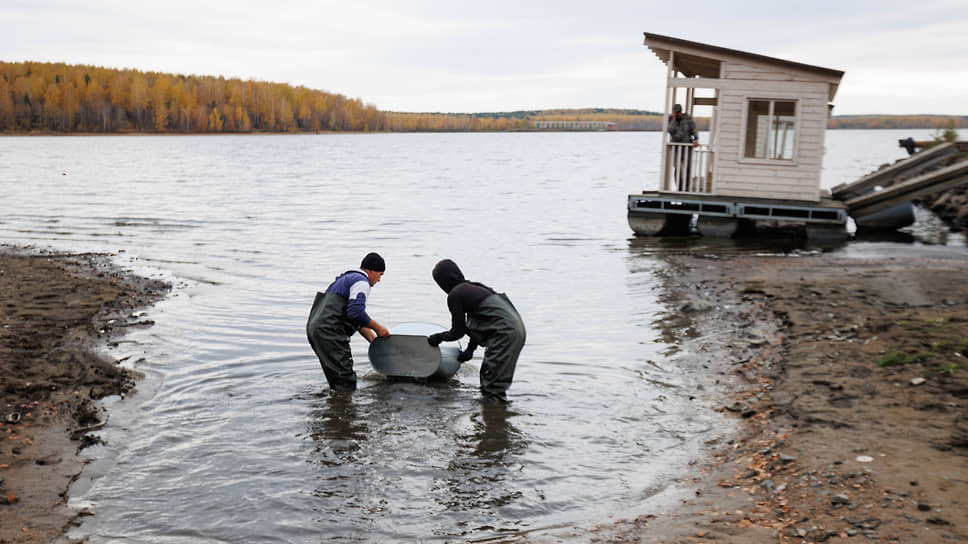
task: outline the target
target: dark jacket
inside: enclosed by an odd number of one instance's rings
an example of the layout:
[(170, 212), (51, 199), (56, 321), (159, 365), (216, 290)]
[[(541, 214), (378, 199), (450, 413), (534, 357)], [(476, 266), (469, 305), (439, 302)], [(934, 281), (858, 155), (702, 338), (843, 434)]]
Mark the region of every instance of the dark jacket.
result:
[(671, 141), (675, 143), (690, 143), (698, 141), (698, 136), (695, 123), (691, 116), (682, 113), (681, 119), (676, 119), (674, 115), (669, 118), (668, 131), (671, 137)]
[(493, 289), (480, 283), (467, 281), (457, 265), (449, 259), (444, 259), (435, 266), (432, 273), (435, 281), (442, 290), (448, 293), (447, 302), (452, 318), (450, 330), (442, 334), (441, 338), (445, 341), (452, 341), (460, 339), (468, 332), (466, 326), (467, 316), (475, 311), (483, 300), (495, 293)]

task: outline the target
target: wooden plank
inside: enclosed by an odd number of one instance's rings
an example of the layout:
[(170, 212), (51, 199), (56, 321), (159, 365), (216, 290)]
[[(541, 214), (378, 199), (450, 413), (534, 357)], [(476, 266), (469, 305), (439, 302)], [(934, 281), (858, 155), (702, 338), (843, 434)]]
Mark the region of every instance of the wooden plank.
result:
[(795, 81), (795, 79), (789, 74), (762, 72), (748, 71), (738, 71), (731, 71), (722, 79), (753, 81)]
[(838, 185), (832, 188), (831, 192), (834, 198), (845, 200), (853, 199), (871, 190), (877, 186), (889, 186), (894, 180), (915, 169), (927, 167), (947, 159), (958, 151), (957, 145), (953, 143), (946, 143), (913, 155), (890, 166), (869, 174), (853, 182)]
[(753, 196), (763, 198), (782, 198), (806, 200), (817, 200), (819, 193), (819, 189), (810, 189), (801, 187), (789, 186), (768, 186), (745, 183), (738, 183), (728, 184), (722, 183), (717, 185), (717, 190), (716, 194), (731, 195)]
[(828, 84), (823, 82), (775, 81), (761, 81), (755, 82), (739, 80), (714, 79), (706, 78), (673, 78), (668, 78), (667, 86), (677, 88), (715, 88), (727, 90), (747, 90), (762, 94), (782, 92), (795, 96), (802, 96), (806, 93), (813, 92), (822, 92), (826, 96)]
[(814, 154), (812, 155), (820, 155), (822, 152), (822, 147), (820, 138), (812, 135), (804, 135), (798, 142), (798, 147), (802, 154), (804, 150), (808, 150)]
[(878, 192), (868, 193), (846, 201), (847, 206), (852, 215), (862, 216), (906, 202), (916, 199), (921, 196), (945, 190), (968, 183), (968, 160), (964, 160), (939, 170), (937, 170), (895, 185)]
[(802, 141), (817, 141), (823, 138), (824, 126), (816, 116), (802, 115), (799, 126), (798, 135)]
[(797, 81), (812, 82), (821, 81), (825, 83), (829, 83), (829, 78), (818, 77), (812, 74), (799, 71), (791, 71), (763, 65), (735, 62), (726, 62), (723, 77), (731, 79), (778, 79), (792, 81)]
[(808, 180), (779, 180), (776, 178), (767, 178), (759, 179), (748, 177), (739, 177), (727, 178), (719, 175), (717, 187), (721, 190), (740, 188), (747, 190), (754, 190), (759, 192), (763, 192), (769, 195), (775, 192), (798, 193), (814, 194), (819, 188), (816, 184), (805, 182)]
[(724, 164), (721, 172), (725, 174), (731, 174), (750, 178), (807, 179), (813, 177), (814, 173), (802, 170), (793, 165), (787, 166), (755, 163), (735, 162), (730, 164)]
[(784, 99), (796, 99), (821, 102), (826, 95), (826, 90), (818, 88), (820, 84), (796, 82), (780, 82), (762, 81), (736, 80), (730, 82), (729, 87), (720, 90), (726, 95), (737, 96), (742, 99), (749, 97)]
[(778, 192), (793, 193), (812, 193), (816, 191), (817, 187), (808, 187), (802, 184), (778, 182), (768, 183), (764, 180), (734, 178), (729, 180), (720, 179), (719, 187), (724, 188), (750, 190), (760, 191), (768, 193)]
[(768, 72), (780, 72), (787, 73), (774, 67), (774, 68), (743, 62), (732, 61), (726, 63), (728, 71), (745, 71)]
[(759, 160), (750, 159), (746, 160), (736, 161), (728, 165), (724, 165), (727, 173), (731, 172), (741, 175), (745, 175), (749, 177), (759, 177), (808, 179), (815, 175), (815, 172), (805, 170), (798, 168), (796, 164), (788, 161), (788, 164), (773, 164)]
[(765, 193), (758, 191), (739, 189), (732, 189), (727, 193), (723, 193), (720, 198), (726, 198), (725, 194), (732, 198), (739, 198), (748, 199), (752, 198), (769, 199), (793, 200), (807, 202), (816, 202), (819, 196), (819, 192), (781, 192)]
[(717, 185), (717, 192), (724, 194), (749, 194), (754, 193), (758, 196), (766, 198), (788, 197), (791, 195), (808, 195), (809, 198), (816, 198), (818, 192), (817, 188), (812, 189), (801, 186), (791, 185), (767, 185), (741, 181), (738, 180), (728, 184), (724, 182)]
[(825, 127), (828, 115), (828, 108), (826, 104), (818, 101), (801, 101), (801, 115), (811, 120), (816, 120), (821, 121), (820, 126)]

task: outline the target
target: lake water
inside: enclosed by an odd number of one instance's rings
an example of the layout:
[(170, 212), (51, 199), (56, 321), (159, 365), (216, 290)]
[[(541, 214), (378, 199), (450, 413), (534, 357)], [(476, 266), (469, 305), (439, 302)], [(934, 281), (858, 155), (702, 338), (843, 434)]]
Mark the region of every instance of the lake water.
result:
[[(660, 138), (657, 133), (504, 133), (251, 136), (0, 137), (0, 242), (116, 254), (121, 266), (174, 283), (173, 295), (146, 312), (154, 327), (132, 331), (109, 355), (144, 373), (135, 396), (107, 399), (111, 421), (99, 434), (105, 443), (83, 451), (92, 461), (71, 491), (71, 503), (97, 512), (70, 534), (97, 542), (291, 542), (474, 541), (566, 524), (591, 524), (659, 499), (708, 441), (730, 431), (730, 420), (711, 409), (716, 401), (707, 371), (682, 364), (661, 328), (669, 309), (659, 302), (662, 252), (702, 250), (709, 244), (696, 240), (673, 244), (634, 240), (625, 218), (626, 194), (657, 187)], [(414, 320), (447, 324), (446, 300), (429, 273), (439, 258), (453, 258), (470, 278), (507, 292), (527, 323), (528, 335), (505, 411), (480, 406), (477, 372), (481, 352), (448, 384), (387, 382), (370, 370), (362, 337), (352, 342), (361, 388), (349, 399), (330, 395), (317, 360), (305, 339), (304, 324), (315, 293), (373, 249), (387, 258), (387, 274), (373, 290), (367, 310), (385, 326)], [(830, 131), (822, 186), (831, 188), (903, 156), (897, 138), (925, 138), (931, 131)], [(930, 227), (915, 243), (962, 244), (964, 240)], [(718, 251), (762, 251), (766, 248), (725, 244)]]

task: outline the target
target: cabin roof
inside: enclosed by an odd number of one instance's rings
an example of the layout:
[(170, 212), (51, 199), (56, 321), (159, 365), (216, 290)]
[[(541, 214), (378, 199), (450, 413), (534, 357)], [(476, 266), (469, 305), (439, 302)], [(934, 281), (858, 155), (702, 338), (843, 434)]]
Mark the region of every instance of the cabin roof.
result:
[[(727, 48), (646, 32), (645, 43), (664, 63), (668, 64), (672, 51), (676, 51), (676, 68), (687, 77), (700, 77), (719, 78), (719, 60), (726, 56), (750, 60), (779, 67), (808, 72), (833, 79), (832, 83), (838, 83), (845, 73), (841, 71)], [(702, 57), (703, 53), (711, 57)]]

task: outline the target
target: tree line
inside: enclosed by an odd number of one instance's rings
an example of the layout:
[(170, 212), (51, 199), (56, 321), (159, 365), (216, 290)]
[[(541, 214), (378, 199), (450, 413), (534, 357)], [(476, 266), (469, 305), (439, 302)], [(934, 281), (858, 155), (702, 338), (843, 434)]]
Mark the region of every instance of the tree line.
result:
[(837, 129), (900, 129), (923, 128), (941, 129), (952, 128), (968, 128), (968, 116), (922, 115), (852, 115), (850, 116), (833, 116), (828, 123), (828, 128)]
[[(618, 130), (662, 130), (662, 114), (643, 110), (592, 108), (480, 113), (419, 113), (384, 111), (357, 98), (286, 84), (210, 76), (182, 75), (59, 63), (0, 62), (0, 132), (121, 133), (127, 132), (180, 133), (319, 132), (331, 131), (382, 132), (512, 131), (532, 129), (534, 121), (614, 121)], [(904, 116), (844, 116), (831, 118), (829, 128), (931, 128), (968, 126), (968, 117), (912, 115)], [(698, 129), (706, 130), (709, 119), (696, 118)]]
[(95, 132), (109, 133), (130, 131), (187, 133), (268, 131), (273, 132), (342, 130), (349, 131), (385, 130), (386, 116), (374, 106), (342, 95), (282, 84), (207, 76), (190, 76), (55, 63), (16, 63), (0, 62), (0, 130), (15, 131)]
[(208, 133), (370, 131), (413, 132), (529, 130), (533, 120), (606, 120), (619, 122), (620, 129), (661, 129), (661, 115), (633, 110), (557, 110), (497, 113), (421, 113), (382, 111), (375, 106), (343, 95), (286, 84), (208, 76), (181, 75), (58, 63), (20, 62), (0, 62), (0, 131), (13, 132), (113, 133), (134, 132), (175, 133)]

